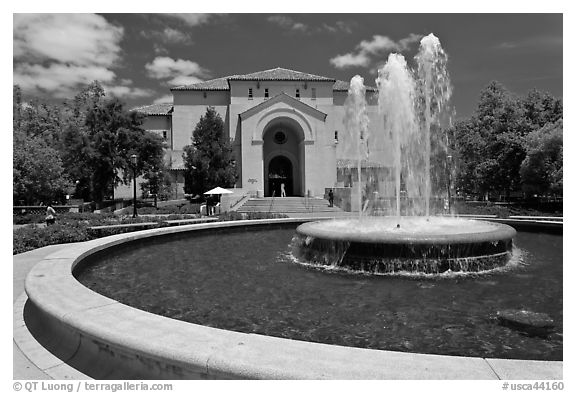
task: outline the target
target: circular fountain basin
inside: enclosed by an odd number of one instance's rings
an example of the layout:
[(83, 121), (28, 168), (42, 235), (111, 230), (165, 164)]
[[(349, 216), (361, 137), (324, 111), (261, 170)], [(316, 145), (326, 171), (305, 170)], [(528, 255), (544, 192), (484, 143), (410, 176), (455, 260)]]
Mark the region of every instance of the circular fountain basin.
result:
[[(41, 341), (62, 359), (98, 379), (264, 378), (361, 379), (562, 379), (562, 361), (520, 360), (534, 357), (525, 355), (512, 359), (487, 354), (451, 356), (369, 349), (275, 337), (270, 334), (227, 330), (156, 315), (93, 291), (80, 283), (72, 274), (77, 268), (102, 252), (111, 252), (119, 246), (135, 252), (145, 244), (153, 248), (173, 237), (189, 233), (192, 246), (205, 233), (212, 232), (214, 237), (221, 236), (221, 230), (236, 228), (242, 233), (250, 227), (261, 227), (266, 234), (272, 232), (270, 225), (300, 224), (303, 219), (279, 219), (275, 220), (236, 221), (162, 228), (112, 236), (72, 245), (46, 257), (31, 270), (26, 280), (27, 304), (38, 334), (45, 338)], [(289, 300), (292, 294), (304, 292), (311, 294), (303, 304), (313, 303), (324, 295), (328, 300), (334, 293), (318, 285), (318, 278), (329, 282), (339, 278), (349, 283), (340, 286), (347, 300), (350, 285), (365, 287), (365, 280), (381, 283), (383, 278), (346, 275), (328, 275), (287, 264), (272, 262), (256, 255), (254, 244), (242, 238), (248, 249), (231, 254), (223, 247), (214, 247), (215, 239), (207, 236), (209, 246), (183, 255), (203, 259), (205, 255), (222, 248), (230, 261), (220, 257), (204, 263), (216, 281), (222, 281), (222, 273), (213, 269), (223, 263), (225, 273), (233, 266), (241, 267), (247, 263), (236, 263), (241, 255), (253, 255), (257, 271), (270, 286), (270, 296), (255, 296), (263, 300), (277, 301), (279, 285), (287, 289), (280, 297)], [(525, 245), (535, 246), (534, 272), (522, 271), (515, 277), (505, 277), (497, 284), (497, 276), (484, 280), (465, 280), (481, 289), (488, 288), (487, 295), (494, 293), (493, 288), (500, 290), (493, 298), (505, 308), (525, 304), (528, 297), (548, 306), (547, 293), (553, 303), (560, 303), (560, 316), (553, 315), (561, 327), (561, 278), (552, 280), (547, 275), (551, 267), (557, 273), (562, 261), (550, 265), (558, 256), (558, 243), (537, 236), (524, 239)], [(169, 250), (160, 253), (159, 261), (147, 249), (145, 253), (157, 269), (147, 282), (124, 261), (116, 266), (131, 269), (134, 283), (144, 286), (149, 298), (158, 298), (152, 285), (173, 294), (173, 286), (161, 282), (160, 276), (167, 275), (183, 281), (188, 289), (193, 288), (188, 278), (196, 276), (198, 264), (192, 266), (194, 275), (190, 276), (167, 266), (163, 262), (180, 263)], [(476, 336), (479, 322), (509, 345), (515, 334), (483, 320), (483, 310), (469, 322), (472, 334), (459, 334), (464, 325), (440, 325), (445, 344), (460, 341), (486, 343)], [(409, 315), (422, 316), (412, 297), (401, 294), (392, 301), (392, 321), (398, 321), (403, 335), (408, 327), (402, 323)], [(414, 296), (421, 299), (443, 297), (439, 294), (423, 296), (436, 288), (411, 280), (386, 280), (387, 285), (409, 284)], [(267, 276), (286, 277), (275, 270), (268, 272), (265, 266), (306, 273), (307, 280), (270, 280)], [(217, 300), (232, 293), (237, 300), (243, 297), (225, 282), (222, 295), (197, 298), (190, 305), (197, 309), (199, 299)], [(548, 343), (520, 337), (519, 346), (531, 349), (536, 347), (548, 354)], [(450, 285), (447, 291), (460, 290), (462, 294), (469, 293), (469, 288), (460, 286), (459, 280), (445, 280), (437, 289)], [(462, 309), (478, 313), (477, 300), (490, 297), (473, 295), (469, 303), (464, 301)], [(464, 296), (456, 295), (438, 315), (446, 316)], [(119, 291), (130, 294), (137, 291), (120, 278)], [(315, 312), (318, 317), (334, 332), (333, 320)], [(241, 287), (246, 283), (237, 276), (237, 269), (229, 275)], [(437, 318), (424, 318), (425, 333)], [(294, 283), (304, 281), (307, 291), (295, 290)], [(212, 282), (201, 275), (197, 280), (212, 289)], [(250, 283), (243, 293), (256, 293), (258, 288)], [(275, 305), (274, 312), (281, 310), (297, 315), (292, 309)], [(118, 274), (109, 274), (104, 269), (103, 278), (118, 279)], [(343, 304), (320, 301), (321, 308)], [(48, 371), (60, 368), (41, 360)], [(351, 299), (353, 308), (365, 312), (355, 299)], [(228, 235), (222, 245), (234, 248)], [(547, 285), (543, 287), (534, 286), (530, 278)], [(230, 321), (231, 314), (224, 309), (224, 321)], [(373, 295), (361, 297), (370, 301), (379, 297)], [(254, 308), (259, 316), (262, 310), (257, 303)], [(397, 308), (405, 299), (407, 309)], [(231, 308), (246, 314), (237, 304)], [(264, 237), (248, 236), (259, 241)], [(399, 341), (395, 330), (392, 339)], [(306, 321), (307, 328), (316, 325)], [(36, 354), (26, 352), (33, 360)], [(329, 310), (327, 316), (336, 314)], [(255, 270), (248, 270), (249, 277)], [(172, 247), (175, 253), (180, 247)]]
[(510, 260), (516, 231), (508, 225), (483, 221), (442, 217), (382, 217), (378, 218), (350, 219), (312, 222), (300, 225), (296, 231), (297, 235), (294, 242), (294, 252), (301, 261), (314, 265), (380, 274), (386, 274), (404, 272), (416, 272), (434, 274), (450, 271), (481, 272), (503, 266)]

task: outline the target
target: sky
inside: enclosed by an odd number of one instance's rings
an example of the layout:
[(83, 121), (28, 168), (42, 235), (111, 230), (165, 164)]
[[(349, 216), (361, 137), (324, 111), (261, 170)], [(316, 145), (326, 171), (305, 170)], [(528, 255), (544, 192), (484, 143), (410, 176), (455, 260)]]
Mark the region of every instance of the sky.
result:
[(459, 119), (473, 114), (481, 89), (495, 79), (513, 92), (521, 95), (534, 88), (563, 98), (563, 14), (425, 14), (289, 13), (261, 14), (257, 13), (231, 14), (29, 14), (15, 13), (13, 17), (13, 82), (20, 85), (26, 97), (37, 96), (56, 102), (72, 97), (86, 84), (94, 80), (100, 81), (109, 96), (118, 96), (129, 107), (171, 101), (170, 87), (231, 75), (248, 73), (280, 67), (348, 81), (355, 75), (363, 76), (366, 85), (376, 86), (377, 71), (385, 62), (390, 53), (401, 53), (412, 66), (420, 39), (431, 32), (438, 37), (448, 57), (448, 67), (453, 87), (452, 104)]

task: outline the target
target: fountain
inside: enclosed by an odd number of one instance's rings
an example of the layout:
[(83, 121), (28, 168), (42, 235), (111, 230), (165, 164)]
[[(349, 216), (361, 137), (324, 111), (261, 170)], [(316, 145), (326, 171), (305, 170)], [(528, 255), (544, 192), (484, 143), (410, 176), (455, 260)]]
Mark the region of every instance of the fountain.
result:
[[(364, 275), (324, 274), (295, 265), (289, 244), (296, 226), (307, 219), (284, 219), (222, 222), (162, 228), (117, 235), (75, 244), (47, 256), (32, 269), (26, 279), (26, 295), (15, 301), (15, 309), (38, 342), (64, 362), (59, 363), (22, 339), (22, 324), (16, 325), (14, 341), (21, 348), (28, 348), (26, 355), (53, 378), (62, 378), (67, 363), (95, 379), (261, 378), (266, 379), (491, 379), (506, 376), (512, 379), (561, 379), (563, 351), (562, 260), (562, 237), (544, 232), (562, 230), (562, 223), (516, 221), (520, 228), (539, 228), (544, 234), (520, 230), (515, 242), (526, 254), (525, 262), (507, 274), (486, 274), (470, 280), (408, 280)], [(432, 156), (443, 139), (436, 124), (450, 91), (445, 70), (435, 54), (428, 63), (432, 81), (443, 81), (423, 96), (426, 78), (413, 78), (400, 55), (392, 55), (379, 77), (381, 113), (396, 152), (391, 177), (397, 202), (390, 217), (367, 217), (364, 203), (357, 220), (338, 220), (304, 224), (297, 229), (302, 261), (375, 273), (481, 271), (507, 263), (511, 250), (515, 229), (486, 222), (431, 216), (435, 209), (422, 195), (434, 195), (434, 177), (424, 173), (427, 165), (433, 174), (435, 165), (416, 152), (423, 151), (423, 130), (428, 134)], [(379, 149), (373, 149), (374, 131), (369, 133), (359, 114), (350, 109), (347, 123), (355, 133), (359, 164)], [(350, 107), (362, 108), (363, 80), (354, 79)], [(546, 339), (519, 334), (499, 324), (509, 324), (524, 331), (537, 327), (537, 333), (549, 335)], [(409, 198), (415, 202), (402, 208), (399, 202)]]
[[(372, 150), (380, 154), (387, 149), (392, 158), (390, 175), (395, 197), (395, 214), (388, 217), (362, 217), (369, 201), (362, 203), (361, 163), (363, 158), (381, 162), (383, 157), (374, 157), (368, 149), (368, 126), (365, 111), (365, 89), (362, 77), (356, 76), (352, 79), (346, 103), (346, 115), (344, 122), (357, 155), (359, 211), (358, 219), (312, 222), (299, 225), (294, 242), (294, 252), (299, 260), (315, 265), (381, 274), (405, 272), (416, 272), (433, 274), (456, 271), (477, 272), (493, 269), (505, 265), (510, 260), (516, 231), (508, 225), (449, 217), (432, 216), (430, 202), (433, 195), (433, 173), (440, 170), (432, 167), (431, 158), (447, 157), (447, 146), (442, 123), (452, 91), (446, 65), (447, 57), (437, 37), (431, 34), (421, 39), (420, 49), (416, 57), (417, 69), (413, 73), (401, 54), (390, 54), (376, 81), (379, 91), (379, 110), (383, 120), (382, 143), (386, 146), (378, 146)], [(406, 209), (410, 216), (401, 216), (402, 192), (409, 203)]]

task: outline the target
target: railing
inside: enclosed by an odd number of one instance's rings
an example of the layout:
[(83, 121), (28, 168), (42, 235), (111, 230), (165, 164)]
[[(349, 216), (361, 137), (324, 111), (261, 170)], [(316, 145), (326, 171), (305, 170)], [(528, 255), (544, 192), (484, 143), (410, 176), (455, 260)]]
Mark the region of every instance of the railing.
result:
[(250, 194), (249, 193), (245, 193), (237, 200), (232, 204), (230, 206), (229, 210), (231, 211), (239, 204), (243, 202), (247, 199), (250, 198)]

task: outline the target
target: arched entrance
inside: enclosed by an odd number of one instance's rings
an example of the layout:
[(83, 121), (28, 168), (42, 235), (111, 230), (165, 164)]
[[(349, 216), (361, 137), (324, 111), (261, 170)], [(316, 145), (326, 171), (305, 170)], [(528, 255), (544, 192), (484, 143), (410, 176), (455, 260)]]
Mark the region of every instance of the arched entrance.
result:
[(303, 195), (304, 183), (304, 132), (298, 123), (292, 119), (285, 117), (277, 117), (269, 122), (264, 129), (263, 136), (264, 180), (264, 190), (265, 196), (274, 196), (279, 197), (281, 194), (281, 183), (285, 185), (286, 196), (299, 196)]
[(282, 183), (284, 185), (286, 196), (293, 196), (293, 174), (292, 163), (286, 156), (279, 155), (270, 160), (268, 167), (268, 186), (269, 194), (273, 196), (281, 196)]

